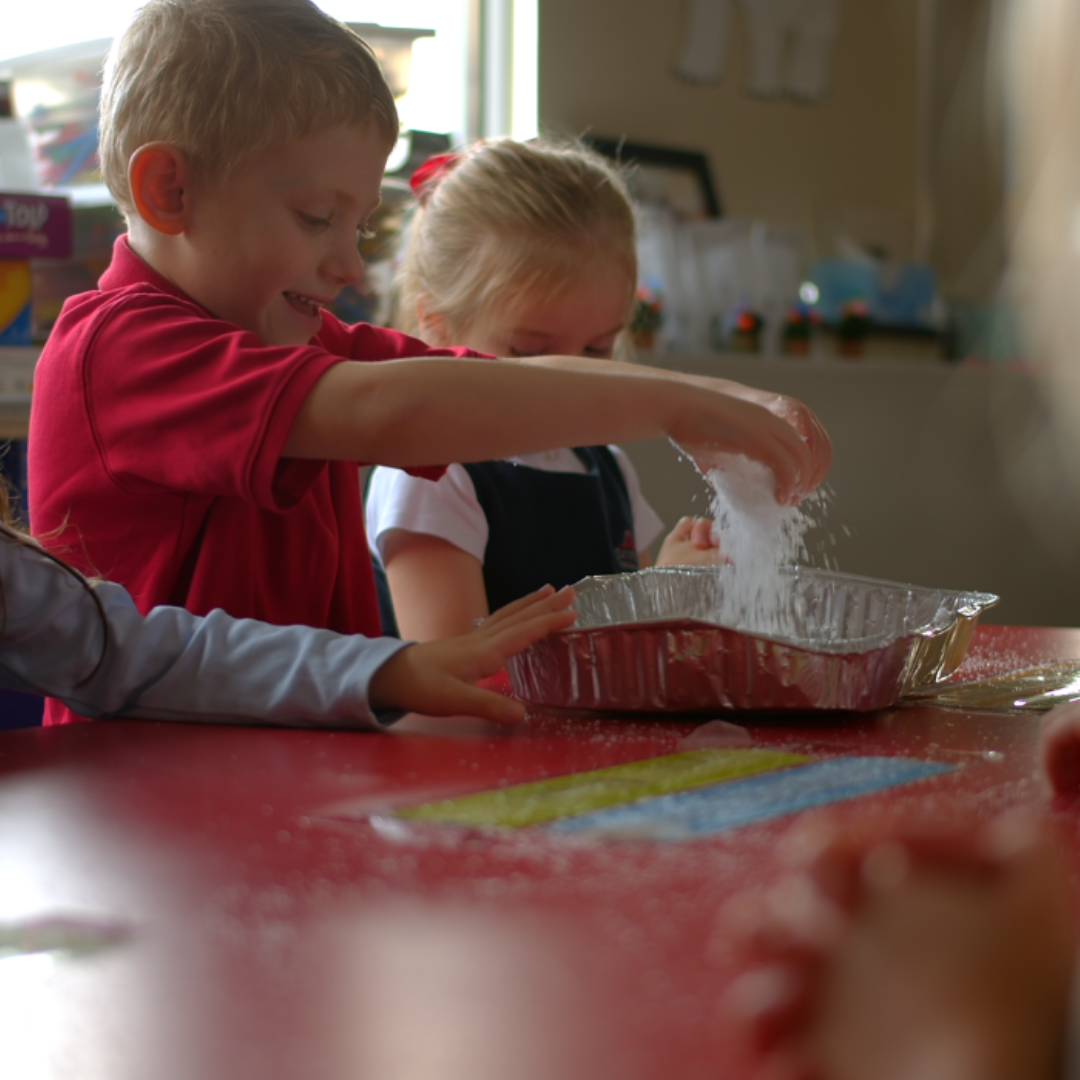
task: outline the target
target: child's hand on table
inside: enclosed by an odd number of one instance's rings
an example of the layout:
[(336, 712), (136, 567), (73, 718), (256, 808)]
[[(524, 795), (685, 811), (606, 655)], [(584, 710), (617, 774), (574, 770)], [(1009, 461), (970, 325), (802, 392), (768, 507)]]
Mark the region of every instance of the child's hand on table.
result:
[(1074, 702), (1052, 710), (1044, 719), (1039, 740), (1039, 751), (1040, 767), (1053, 792), (1063, 794), (1080, 792), (1080, 702)]
[(1058, 1077), (1075, 943), (1069, 894), (1059, 849), (1032, 822), (1008, 817), (978, 830), (951, 831), (939, 822), (861, 829), (850, 819), (823, 817), (793, 830), (792, 874), (763, 896), (747, 897), (729, 916), (753, 951), (756, 966), (734, 984), (728, 1004), (776, 1076), (799, 1080), (855, 1080), (869, 1076), (889, 1080), (942, 1076), (954, 1080), (1046, 1080)]
[(656, 566), (706, 566), (719, 565), (725, 561), (713, 532), (713, 522), (707, 518), (688, 517), (681, 519), (665, 539), (657, 556)]
[(577, 616), (569, 609), (575, 596), (571, 588), (557, 591), (547, 586), (496, 611), (475, 630), (465, 635), (413, 645), (397, 653), (379, 669), (371, 681), (370, 698), (372, 709), (397, 708), (432, 716), (467, 715), (508, 724), (523, 719), (525, 706), (501, 694), (475, 686), (476, 682), (501, 670), (509, 659), (553, 631), (571, 626)]

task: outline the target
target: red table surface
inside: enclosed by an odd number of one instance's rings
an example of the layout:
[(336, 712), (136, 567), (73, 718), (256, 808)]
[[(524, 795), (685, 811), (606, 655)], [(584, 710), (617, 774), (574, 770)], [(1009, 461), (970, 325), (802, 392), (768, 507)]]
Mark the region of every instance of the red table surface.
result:
[[(554, 1078), (704, 1078), (753, 1076), (753, 1062), (721, 1002), (743, 961), (736, 932), (717, 914), (735, 893), (762, 889), (784, 872), (778, 844), (790, 817), (688, 842), (603, 841), (526, 831), (493, 836), (427, 826), (396, 837), (374, 828), (363, 815), (386, 808), (672, 753), (708, 719), (632, 720), (537, 718), (511, 729), (472, 720), (409, 717), (388, 735), (114, 721), (0, 734), (0, 927), (26, 919), (66, 918), (119, 928), (117, 944), (83, 956), (49, 953), (0, 959), (0, 1075), (15, 1080), (180, 1080), (346, 1080), (466, 1080)], [(866, 715), (722, 716), (747, 728), (755, 744), (828, 754), (905, 755), (963, 765), (942, 776), (841, 804), (845, 812), (886, 817), (915, 809), (949, 818), (986, 819), (1010, 807), (1035, 803), (1071, 820), (1072, 804), (1050, 804), (1033, 774), (1038, 717), (911, 707)], [(978, 673), (1080, 655), (1080, 631), (981, 627), (967, 669)]]

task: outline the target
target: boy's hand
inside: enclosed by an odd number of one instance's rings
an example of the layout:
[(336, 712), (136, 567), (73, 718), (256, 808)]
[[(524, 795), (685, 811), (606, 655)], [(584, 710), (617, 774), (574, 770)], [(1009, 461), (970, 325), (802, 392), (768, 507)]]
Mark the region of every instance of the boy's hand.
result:
[(809, 449), (813, 464), (813, 469), (808, 479), (809, 491), (819, 486), (826, 476), (832, 460), (832, 447), (828, 434), (814, 412), (801, 402), (785, 395), (779, 395), (751, 389), (746, 399), (762, 405), (777, 417), (789, 423), (801, 437)]
[(413, 645), (397, 653), (376, 672), (370, 686), (370, 702), (372, 709), (398, 708), (427, 715), (468, 715), (508, 724), (523, 719), (524, 707), (521, 703), (476, 686), (476, 682), (499, 671), (509, 659), (552, 631), (567, 628), (577, 617), (569, 608), (575, 596), (571, 588), (557, 591), (549, 585), (496, 611), (471, 633), (457, 637)]
[[(700, 471), (706, 476), (724, 454), (738, 453), (769, 466), (775, 477), (775, 498), (782, 506), (797, 503), (821, 482), (831, 462), (831, 443), (809, 410), (799, 411), (801, 423), (809, 426), (813, 435), (813, 444), (802, 437), (797, 428), (786, 419), (780, 419), (773, 410), (742, 395), (728, 395), (725, 390), (724, 396), (713, 398), (713, 408), (700, 412), (686, 410), (668, 432), (669, 437), (692, 458)], [(717, 438), (718, 428), (723, 430), (723, 438)]]
[(826, 476), (832, 461), (832, 445), (827, 433), (813, 411), (796, 399), (747, 387), (737, 383), (696, 376), (685, 376), (686, 380), (711, 390), (721, 389), (733, 399), (733, 406), (742, 403), (763, 409), (783, 425), (764, 417), (755, 409), (732, 409), (729, 419), (735, 437), (724, 445), (694, 432), (692, 422), (681, 425), (680, 430), (669, 432), (672, 439), (691, 456), (703, 474), (707, 474), (720, 454), (727, 452), (741, 453), (770, 467), (776, 478), (775, 497), (780, 504), (796, 503), (819, 486)]
[(503, 361), (473, 358), (431, 357), (403, 358), (378, 364), (337, 364), (325, 371), (307, 396), (281, 453), (286, 457), (366, 461), (397, 467), (492, 460), (554, 447), (616, 443), (667, 437), (683, 448), (705, 473), (721, 454), (742, 454), (769, 467), (775, 475), (775, 497), (783, 504), (795, 503), (821, 483), (831, 460), (830, 441), (811, 410), (789, 398), (752, 389), (731, 381), (647, 368), (615, 361), (556, 355)]
[(665, 539), (657, 557), (656, 566), (679, 566), (692, 565), (701, 566), (718, 565), (726, 561), (720, 550), (718, 540), (714, 537), (712, 520), (705, 518), (683, 517)]

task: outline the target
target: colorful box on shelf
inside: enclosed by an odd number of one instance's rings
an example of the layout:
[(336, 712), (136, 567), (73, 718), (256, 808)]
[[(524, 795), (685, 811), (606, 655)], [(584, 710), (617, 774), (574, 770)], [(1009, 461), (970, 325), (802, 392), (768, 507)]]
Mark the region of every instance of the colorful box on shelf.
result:
[(33, 193), (7, 193), (0, 190), (0, 259), (67, 258), (72, 254), (72, 212), (68, 197)]
[(30, 345), (32, 341), (32, 282), (29, 259), (63, 259), (71, 256), (73, 231), (71, 207), (67, 197), (30, 193), (0, 193), (0, 345)]

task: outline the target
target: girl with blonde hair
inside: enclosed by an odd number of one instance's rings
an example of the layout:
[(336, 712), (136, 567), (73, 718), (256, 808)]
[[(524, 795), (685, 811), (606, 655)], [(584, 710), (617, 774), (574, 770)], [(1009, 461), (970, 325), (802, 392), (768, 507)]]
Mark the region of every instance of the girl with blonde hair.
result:
[[(609, 358), (623, 351), (637, 283), (634, 211), (624, 182), (613, 164), (580, 144), (524, 143), (503, 139), (479, 143), (467, 152), (435, 157), (412, 178), (417, 201), (398, 276), (397, 327), (437, 346), (457, 344), (505, 358), (551, 355)], [(615, 446), (569, 448), (498, 461), (453, 466), (438, 484), (414, 479), (398, 469), (378, 468), (371, 475), (367, 496), (367, 525), (383, 602), (384, 628), (396, 621), (403, 635), (423, 641), (464, 630), (492, 609), (531, 590), (535, 583), (569, 584), (587, 575), (637, 570), (663, 525), (644, 497), (629, 458)], [(665, 541), (657, 561), (662, 565), (717, 560), (709, 522), (683, 518)]]

